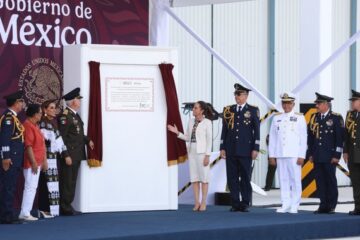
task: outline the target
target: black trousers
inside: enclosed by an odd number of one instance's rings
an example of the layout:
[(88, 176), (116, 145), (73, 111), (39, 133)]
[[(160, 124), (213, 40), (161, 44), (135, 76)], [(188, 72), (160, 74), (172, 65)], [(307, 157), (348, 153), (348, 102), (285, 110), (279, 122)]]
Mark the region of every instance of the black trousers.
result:
[(268, 168), (266, 178), (265, 189), (270, 189), (272, 187), (273, 183), (276, 170), (277, 167), (272, 165), (268, 164)]
[[(251, 167), (252, 161), (251, 157), (244, 157), (228, 156), (226, 162), (227, 180), (231, 196), (232, 206), (236, 208), (243, 207), (249, 207), (251, 200), (252, 189), (251, 184)], [(240, 199), (240, 192), (241, 194), (241, 202)]]
[(360, 211), (360, 163), (354, 163), (351, 161), (349, 161), (348, 165), (350, 173), (350, 177), (352, 184), (353, 190), (353, 194), (355, 205), (355, 209), (356, 211)]
[(16, 191), (17, 183), (21, 169), (20, 167), (12, 166), (11, 165), (8, 171), (4, 171), (1, 165), (0, 168), (0, 220), (8, 221), (12, 221), (15, 216), (14, 215), (14, 200)]
[(66, 165), (65, 160), (62, 160), (60, 164), (60, 175), (59, 179), (60, 199), (60, 211), (65, 212), (72, 212), (74, 207), (70, 206), (74, 199), (75, 195), (76, 185), (78, 173), (81, 161), (73, 161), (71, 166)]
[(320, 199), (320, 204), (319, 208), (328, 210), (331, 209), (335, 209), (338, 199), (338, 191), (336, 175), (336, 165), (329, 163), (318, 163), (314, 162), (314, 171), (316, 182), (317, 189), (317, 193)]

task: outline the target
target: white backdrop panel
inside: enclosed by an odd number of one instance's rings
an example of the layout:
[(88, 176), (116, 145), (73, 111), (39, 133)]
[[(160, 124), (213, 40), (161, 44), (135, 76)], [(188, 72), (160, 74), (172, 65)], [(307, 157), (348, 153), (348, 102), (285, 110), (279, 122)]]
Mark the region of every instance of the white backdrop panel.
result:
[[(166, 104), (163, 84), (158, 65), (162, 62), (177, 64), (177, 55), (174, 49), (166, 48), (95, 45), (66, 46), (64, 53), (64, 66), (65, 70), (64, 83), (64, 93), (75, 87), (81, 86), (81, 93), (84, 97), (82, 104), (81, 116), (87, 126), (89, 98), (89, 74), (88, 61), (100, 61), (102, 101), (103, 137), (103, 166), (99, 168), (88, 168), (86, 161), (82, 162), (78, 180), (76, 199), (74, 201), (74, 207), (83, 212), (128, 211), (177, 209), (177, 166), (167, 167), (166, 136)], [(107, 78), (145, 79), (154, 79), (154, 111), (146, 112), (116, 111), (106, 111), (105, 107), (106, 89), (105, 83)], [(177, 72), (174, 68), (174, 76), (176, 80)]]

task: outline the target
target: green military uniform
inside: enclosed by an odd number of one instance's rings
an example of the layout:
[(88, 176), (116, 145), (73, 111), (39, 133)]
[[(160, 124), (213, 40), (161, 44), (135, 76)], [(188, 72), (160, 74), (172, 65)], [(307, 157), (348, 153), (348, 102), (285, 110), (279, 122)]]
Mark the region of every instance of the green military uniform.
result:
[[(354, 111), (354, 110), (348, 112), (346, 117), (345, 124), (346, 129), (345, 134), (345, 138), (344, 153), (347, 153), (349, 157), (348, 164), (349, 169), (350, 173), (350, 178), (352, 182), (355, 207), (354, 211), (349, 212), (352, 215), (360, 215), (360, 112)], [(353, 91), (353, 96), (349, 100), (354, 101), (360, 99), (360, 93)]]
[[(83, 122), (79, 115), (75, 111), (68, 107), (66, 107), (62, 113), (59, 118), (59, 130), (68, 151), (68, 153), (72, 160), (72, 165), (68, 166), (64, 160), (61, 161), (60, 166), (60, 210), (61, 214), (66, 215), (73, 215), (77, 212), (72, 208), (71, 203), (73, 202), (75, 194), (77, 177), (81, 161), (86, 159), (85, 145), (89, 143), (88, 139), (84, 133)], [(75, 98), (83, 98), (79, 95), (80, 89), (78, 88), (67, 94), (63, 97), (66, 100), (71, 100)]]

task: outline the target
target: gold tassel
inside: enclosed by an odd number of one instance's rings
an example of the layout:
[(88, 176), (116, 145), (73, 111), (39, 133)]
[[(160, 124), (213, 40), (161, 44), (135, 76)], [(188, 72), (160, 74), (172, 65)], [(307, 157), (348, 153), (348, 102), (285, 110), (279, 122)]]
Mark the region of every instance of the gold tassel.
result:
[(101, 161), (94, 159), (88, 159), (87, 161), (88, 165), (90, 168), (95, 167), (101, 167), (102, 163)]
[(225, 108), (223, 113), (224, 119), (228, 124), (228, 127), (232, 129), (233, 129), (234, 125), (234, 115), (235, 115), (234, 113), (230, 111), (230, 107), (229, 106)]
[(188, 156), (186, 155), (178, 157), (178, 159), (174, 160), (169, 160), (168, 162), (168, 166), (171, 166), (183, 163), (187, 160)]

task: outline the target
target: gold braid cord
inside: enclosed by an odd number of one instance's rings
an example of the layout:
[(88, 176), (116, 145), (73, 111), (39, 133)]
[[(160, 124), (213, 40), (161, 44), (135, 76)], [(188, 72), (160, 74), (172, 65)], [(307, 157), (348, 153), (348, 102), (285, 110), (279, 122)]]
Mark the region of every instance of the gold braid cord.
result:
[(224, 119), (227, 124), (228, 124), (228, 128), (229, 128), (233, 129), (234, 125), (234, 113), (230, 111), (230, 106), (229, 106), (225, 108), (223, 114)]
[(345, 126), (348, 132), (351, 133), (351, 137), (354, 138), (355, 136), (355, 122), (351, 117), (351, 112), (348, 112), (347, 117), (346, 115), (346, 119)]
[(24, 140), (24, 132), (25, 130), (23, 126), (19, 120), (19, 119), (13, 116), (14, 122), (15, 123), (14, 126), (15, 127), (19, 130), (20, 134), (17, 136), (12, 138), (12, 139), (16, 139), (21, 137), (23, 142)]
[(316, 115), (315, 114), (311, 117), (310, 122), (310, 129), (312, 133), (317, 137), (315, 138), (319, 138), (319, 123), (316, 123), (315, 120)]
[[(19, 131), (21, 133), (17, 136), (12, 138), (13, 140), (16, 139), (17, 139), (21, 137), (23, 142), (24, 140), (24, 132), (25, 130), (23, 126), (19, 120), (19, 119), (12, 115), (12, 117), (14, 121), (14, 127), (13, 132), (15, 132), (16, 127)], [(0, 125), (1, 125), (3, 120), (6, 115), (3, 115), (0, 119)]]

